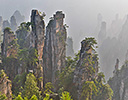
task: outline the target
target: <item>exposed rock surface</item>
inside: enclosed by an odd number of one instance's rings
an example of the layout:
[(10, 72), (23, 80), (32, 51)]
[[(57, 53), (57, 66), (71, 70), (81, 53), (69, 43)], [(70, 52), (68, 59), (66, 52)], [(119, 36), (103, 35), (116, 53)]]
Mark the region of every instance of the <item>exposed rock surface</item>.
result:
[(18, 53), (17, 52), (16, 39), (15, 41), (16, 38), (14, 34), (14, 32), (12, 32), (9, 28), (5, 28), (4, 31), (3, 41), (2, 46), (2, 56), (6, 57), (13, 56), (11, 55), (16, 56), (14, 55)]
[(19, 65), (17, 60), (16, 57), (18, 51), (18, 47), (16, 38), (14, 34), (9, 28), (5, 28), (4, 33), (2, 47), (1, 45), (2, 53), (1, 51), (2, 59), (2, 63), (3, 61), (2, 65), (4, 66), (2, 66), (5, 71), (9, 77), (11, 81), (14, 79), (15, 75), (19, 74), (18, 73), (18, 67)]
[(20, 46), (20, 48), (30, 48), (30, 32), (31, 34), (30, 30), (27, 29), (26, 26), (27, 23), (21, 23), (17, 30), (16, 31), (16, 36), (18, 40), (17, 41)]
[(116, 60), (115, 71), (114, 69), (113, 73), (115, 76), (116, 74), (119, 69), (119, 59)]
[[(32, 10), (31, 17), (31, 22), (25, 23), (26, 22), (22, 23), (21, 24), (16, 32), (16, 37), (15, 35), (9, 28), (5, 28), (3, 38), (2, 49), (2, 67), (5, 71), (9, 77), (13, 84), (13, 86), (15, 85), (13, 81), (16, 75), (26, 72), (32, 71), (38, 80), (38, 86), (41, 88), (39, 89), (43, 88), (43, 83), (50, 82), (52, 82), (54, 86), (57, 78), (56, 75), (58, 71), (60, 71), (65, 67), (66, 47), (66, 41), (67, 35), (65, 26), (63, 24), (63, 20), (65, 16), (61, 11), (56, 12), (56, 13), (52, 19), (49, 23), (46, 30), (46, 37), (45, 34), (45, 24), (43, 19), (44, 15), (43, 17), (37, 10)], [(24, 55), (24, 53), (27, 54), (29, 58), (31, 54), (32, 61), (34, 58), (35, 60), (35, 56), (33, 57), (31, 53), (36, 53), (31, 50), (36, 50), (37, 52), (38, 58), (37, 62), (33, 64), (28, 61), (20, 60), (19, 56), (17, 58), (17, 55), (19, 55), (19, 52), (17, 54), (17, 49), (21, 50)], [(16, 25), (16, 21), (14, 17), (12, 15), (11, 25), (14, 26)], [(4, 26), (5, 27), (7, 26), (7, 21)], [(29, 25), (30, 26), (31, 24), (32, 28), (30, 29)], [(23, 59), (28, 59), (27, 57)], [(19, 48), (18, 46), (19, 43)]]
[(57, 72), (63, 70), (61, 69), (65, 67), (66, 48), (66, 42), (67, 34), (65, 26), (63, 24), (63, 20), (65, 17), (65, 15), (61, 12), (63, 11), (57, 11), (55, 15), (53, 17), (48, 24), (48, 26), (46, 28), (46, 38), (45, 40), (43, 60), (44, 61), (43, 65), (44, 71), (44, 83), (51, 82), (52, 82), (54, 86), (56, 81), (57, 77), (56, 76)]
[(115, 72), (113, 77), (109, 79), (108, 83), (112, 89), (114, 93), (113, 98), (112, 100), (128, 100), (128, 62), (124, 62), (126, 63), (122, 66), (121, 70), (118, 70)]
[(3, 70), (0, 70), (0, 90), (1, 94), (5, 94), (8, 99), (6, 100), (12, 100), (12, 93), (11, 89), (12, 87), (10, 79), (9, 81), (6, 75)]
[[(100, 43), (98, 54), (99, 52), (100, 61), (101, 65), (101, 69), (105, 74), (106, 79), (108, 80), (110, 76), (111, 78), (112, 76), (112, 75), (114, 68), (113, 66), (115, 66), (115, 59), (118, 59), (116, 58), (120, 59), (120, 64), (123, 64), (125, 60), (125, 55), (127, 51), (128, 47), (127, 48), (128, 38), (128, 27), (127, 29), (128, 25), (128, 17), (126, 17), (126, 20), (125, 18), (123, 26), (121, 25), (122, 27), (120, 32), (116, 34), (118, 34), (118, 39), (117, 37), (116, 39), (117, 36), (112, 38), (111, 37), (107, 37), (102, 43)], [(114, 20), (119, 20), (118, 17)], [(117, 32), (111, 32), (114, 34)], [(106, 34), (110, 34), (112, 33), (108, 33)], [(116, 25), (113, 26), (116, 27)], [(116, 21), (115, 24), (117, 23)], [(122, 21), (121, 22), (122, 24)], [(117, 26), (118, 28), (118, 25)]]
[[(76, 87), (77, 87), (77, 91), (78, 95), (77, 98), (78, 96), (78, 100), (80, 100), (81, 95), (82, 93), (82, 89), (83, 83), (87, 81), (91, 81), (92, 77), (96, 77), (96, 75), (98, 72), (98, 61), (96, 59), (97, 57), (93, 55), (95, 55), (95, 51), (92, 49), (91, 45), (89, 45), (84, 39), (81, 43), (81, 47), (80, 54), (78, 62), (76, 66), (76, 68), (74, 72), (74, 79), (73, 81)], [(96, 71), (95, 73), (91, 74), (91, 75), (90, 77), (88, 72), (90, 71), (88, 69), (90, 65), (92, 66), (93, 65), (93, 67)], [(94, 62), (92, 61), (96, 62), (93, 64), (91, 65), (89, 62)]]
[(66, 48), (66, 56), (69, 56), (74, 57), (73, 42), (72, 38), (68, 37), (66, 43), (67, 43)]
[(44, 40), (45, 28), (45, 24), (43, 19), (43, 15), (42, 17), (37, 10), (32, 10), (31, 18), (32, 28), (32, 34), (31, 32), (32, 36), (32, 41), (33, 45), (36, 49), (38, 53), (39, 57), (39, 61), (42, 62), (43, 50), (44, 44)]

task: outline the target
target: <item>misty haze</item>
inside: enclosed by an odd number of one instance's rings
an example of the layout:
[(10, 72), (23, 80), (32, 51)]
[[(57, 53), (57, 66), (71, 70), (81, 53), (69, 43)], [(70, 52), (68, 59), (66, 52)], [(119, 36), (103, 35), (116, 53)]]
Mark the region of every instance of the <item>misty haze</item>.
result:
[(0, 100), (67, 100), (128, 100), (128, 41), (128, 0), (0, 0), (0, 42), (1, 46), (0, 51)]

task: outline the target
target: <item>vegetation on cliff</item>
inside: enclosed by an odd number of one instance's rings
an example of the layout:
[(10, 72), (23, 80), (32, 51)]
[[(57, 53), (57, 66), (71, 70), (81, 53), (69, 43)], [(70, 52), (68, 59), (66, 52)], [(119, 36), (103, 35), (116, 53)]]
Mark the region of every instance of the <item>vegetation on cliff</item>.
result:
[[(2, 46), (2, 62), (0, 65), (0, 69), (4, 69), (7, 74), (12, 82), (12, 91), (14, 100), (85, 100), (111, 100), (113, 93), (109, 85), (105, 83), (104, 74), (98, 71), (99, 68), (98, 55), (96, 51), (97, 45), (96, 39), (91, 37), (89, 38), (85, 38), (81, 43), (81, 50), (76, 54), (74, 58), (66, 57), (66, 41), (67, 33), (64, 25), (63, 24), (63, 18), (66, 16), (60, 11), (56, 12), (54, 16), (53, 22), (47, 27), (46, 36), (44, 36), (45, 29), (45, 25), (44, 21), (41, 17), (37, 10), (32, 10), (31, 22), (26, 23), (26, 22), (21, 23), (16, 32), (17, 36), (8, 28), (5, 29), (4, 36), (4, 40)], [(8, 100), (12, 100), (8, 98), (8, 93), (4, 95), (4, 93), (0, 95), (0, 97), (4, 100), (7, 95)], [(0, 77), (0, 80), (2, 80), (3, 72)], [(1, 83), (0, 84), (1, 85), (5, 82)], [(11, 85), (9, 89), (11, 90)], [(31, 25), (32, 31), (30, 28)], [(7, 90), (8, 92), (8, 87)]]

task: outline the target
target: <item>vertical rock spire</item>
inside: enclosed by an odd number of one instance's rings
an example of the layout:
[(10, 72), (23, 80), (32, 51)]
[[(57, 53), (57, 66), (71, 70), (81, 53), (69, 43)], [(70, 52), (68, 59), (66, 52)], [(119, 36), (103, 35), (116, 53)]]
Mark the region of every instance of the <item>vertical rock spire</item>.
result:
[(63, 24), (63, 20), (65, 17), (65, 15), (61, 12), (63, 11), (57, 11), (55, 15), (53, 17), (48, 24), (48, 25), (46, 29), (46, 36), (44, 50), (44, 54), (43, 58), (44, 64), (44, 83), (51, 82), (54, 84), (55, 84), (57, 78), (56, 77), (57, 72), (63, 70), (61, 69), (65, 67), (66, 48), (66, 40), (67, 34), (65, 26)]

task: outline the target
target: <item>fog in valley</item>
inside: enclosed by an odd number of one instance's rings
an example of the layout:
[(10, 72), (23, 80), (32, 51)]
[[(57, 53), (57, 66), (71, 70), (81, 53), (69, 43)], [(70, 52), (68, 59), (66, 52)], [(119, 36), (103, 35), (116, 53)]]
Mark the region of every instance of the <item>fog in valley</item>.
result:
[(128, 58), (128, 51), (127, 53), (128, 47), (128, 15), (127, 17), (128, 11), (128, 5), (127, 7), (128, 1), (126, 0), (0, 0), (0, 16), (2, 16), (4, 21), (5, 20), (9, 20), (10, 22), (10, 17), (13, 15), (16, 10), (19, 10), (22, 16), (24, 16), (22, 21), (29, 21), (30, 19), (30, 14), (32, 9), (37, 9), (42, 12), (45, 12), (46, 15), (45, 20), (46, 26), (49, 20), (49, 19), (53, 14), (54, 13), (59, 10), (63, 11), (66, 14), (65, 23), (69, 26), (68, 31), (68, 36), (73, 38), (73, 48), (76, 53), (80, 48), (80, 43), (84, 38), (88, 36), (92, 36), (96, 38), (98, 42), (98, 53), (100, 58), (100, 62), (101, 70), (105, 73), (106, 79), (113, 75), (114, 67), (115, 69), (116, 60), (119, 59), (119, 66), (121, 67)]

